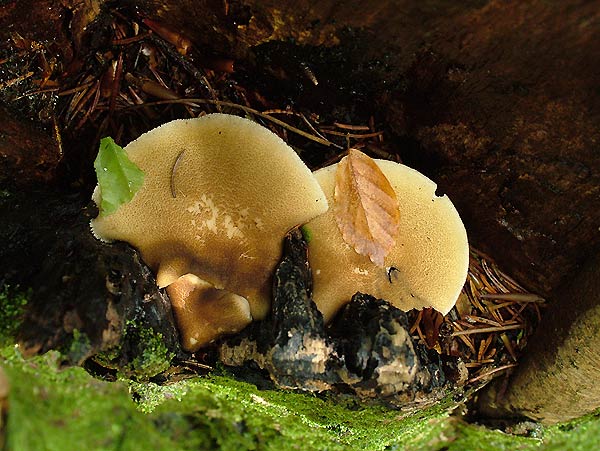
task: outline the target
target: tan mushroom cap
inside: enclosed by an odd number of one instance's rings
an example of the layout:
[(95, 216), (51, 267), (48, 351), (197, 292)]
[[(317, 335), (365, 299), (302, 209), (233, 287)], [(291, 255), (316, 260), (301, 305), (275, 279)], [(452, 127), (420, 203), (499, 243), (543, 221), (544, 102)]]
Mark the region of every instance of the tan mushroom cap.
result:
[(220, 290), (192, 274), (185, 274), (166, 288), (170, 298), (176, 322), (180, 331), (182, 346), (186, 351), (194, 352), (213, 341), (220, 336), (239, 332), (252, 321), (249, 304), (245, 298), (224, 290)]
[[(156, 272), (159, 287), (166, 287), (183, 275), (190, 273), (213, 285), (247, 298), (253, 319), (262, 319), (270, 307), (271, 279), (274, 268), (280, 257), (283, 237), (291, 227), (304, 223), (327, 210), (327, 200), (313, 175), (292, 149), (268, 129), (241, 117), (223, 114), (211, 114), (200, 118), (172, 121), (148, 132), (126, 146), (127, 156), (145, 172), (144, 184), (129, 203), (123, 205), (113, 214), (96, 218), (91, 223), (94, 234), (101, 239), (126, 241), (138, 249), (146, 263)], [(93, 197), (99, 205), (101, 194), (97, 188)]]
[[(336, 313), (358, 291), (386, 300), (405, 311), (415, 308), (432, 307), (443, 314), (447, 314), (456, 302), (467, 276), (469, 253), (466, 231), (456, 210), (447, 196), (435, 196), (436, 184), (420, 173), (406, 166), (385, 160), (375, 160), (395, 190), (400, 208), (399, 232), (395, 246), (385, 258), (385, 268), (374, 265), (367, 256), (357, 254), (343, 239), (335, 221), (333, 209), (314, 219), (304, 226), (310, 234), (309, 258), (314, 280), (313, 299), (327, 322), (331, 320)], [(314, 172), (331, 205), (333, 201), (337, 165), (333, 165)]]

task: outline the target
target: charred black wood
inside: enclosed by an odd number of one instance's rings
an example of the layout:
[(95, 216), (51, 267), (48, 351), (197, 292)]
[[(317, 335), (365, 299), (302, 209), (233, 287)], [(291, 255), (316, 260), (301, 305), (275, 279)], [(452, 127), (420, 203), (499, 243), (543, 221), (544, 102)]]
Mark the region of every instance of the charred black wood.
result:
[(221, 359), (225, 364), (239, 367), (253, 364), (267, 371), (273, 380), (280, 386), (288, 388), (301, 388), (318, 391), (331, 388), (331, 382), (338, 382), (332, 363), (333, 348), (326, 338), (322, 316), (311, 298), (312, 278), (307, 256), (307, 247), (301, 232), (295, 228), (286, 237), (284, 244), (284, 255), (274, 275), (272, 308), (270, 316), (263, 321), (254, 323), (241, 334), (224, 342), (220, 348)]
[(406, 313), (394, 307), (386, 301), (358, 292), (335, 318), (329, 329), (330, 336), (334, 339), (336, 352), (343, 360), (341, 370), (343, 377), (355, 391), (365, 397), (379, 397), (396, 396), (410, 401), (417, 391), (429, 392), (445, 385), (446, 381), (439, 355), (435, 352), (429, 353), (422, 345), (415, 343), (410, 334), (408, 321)]
[(299, 230), (294, 230), (286, 237), (283, 257), (274, 277), (272, 313), (266, 320), (254, 324), (239, 335), (224, 341), (220, 346), (220, 360), (227, 365), (240, 368), (257, 367), (267, 372), (272, 380), (279, 386), (314, 391), (331, 390), (346, 393), (353, 393), (363, 398), (387, 399), (398, 404), (436, 400), (450, 383), (460, 383), (459, 378), (447, 378), (443, 370), (458, 370), (462, 365), (456, 361), (443, 363), (437, 353), (428, 351), (411, 338), (406, 314), (382, 300), (358, 293), (342, 310), (327, 329), (324, 325), (322, 317), (311, 298), (311, 276), (307, 258), (307, 246)]

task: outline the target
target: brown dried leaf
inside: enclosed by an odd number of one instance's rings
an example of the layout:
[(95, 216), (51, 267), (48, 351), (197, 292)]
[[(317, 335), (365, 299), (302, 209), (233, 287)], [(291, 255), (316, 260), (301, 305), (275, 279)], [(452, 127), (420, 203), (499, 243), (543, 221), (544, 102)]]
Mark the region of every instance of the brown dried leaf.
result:
[(334, 195), (334, 213), (336, 221), (345, 242), (351, 245), (357, 253), (368, 256), (375, 265), (384, 266), (384, 259), (395, 243), (399, 226), (399, 212), (398, 201), (394, 190), (388, 180), (372, 158), (355, 149), (350, 149), (349, 154), (340, 161), (336, 173), (336, 181)]

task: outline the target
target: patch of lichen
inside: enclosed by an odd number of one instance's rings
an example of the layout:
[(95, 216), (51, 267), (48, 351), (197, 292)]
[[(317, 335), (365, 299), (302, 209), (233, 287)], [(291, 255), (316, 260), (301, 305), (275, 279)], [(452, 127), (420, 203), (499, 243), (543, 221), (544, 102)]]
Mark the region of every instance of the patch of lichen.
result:
[(11, 287), (5, 284), (0, 290), (0, 347), (14, 342), (14, 338), (21, 325), (25, 308), (31, 296), (31, 290), (23, 290), (18, 287)]

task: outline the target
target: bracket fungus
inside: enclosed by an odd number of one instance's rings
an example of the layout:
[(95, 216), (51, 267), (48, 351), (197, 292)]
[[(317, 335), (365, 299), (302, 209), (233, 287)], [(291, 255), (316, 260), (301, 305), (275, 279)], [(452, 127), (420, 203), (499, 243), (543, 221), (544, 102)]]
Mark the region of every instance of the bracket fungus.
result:
[[(250, 120), (228, 114), (211, 114), (200, 118), (172, 121), (148, 132), (125, 147), (127, 155), (145, 174), (143, 185), (129, 203), (121, 205), (116, 212), (109, 215), (100, 214), (91, 224), (94, 234), (103, 241), (123, 240), (137, 248), (145, 261), (156, 273), (158, 286), (168, 288), (186, 350), (193, 352), (222, 334), (239, 331), (252, 319), (263, 319), (269, 310), (272, 274), (281, 254), (283, 237), (290, 228), (306, 222), (327, 210), (328, 203), (314, 176), (293, 150), (271, 131)], [(193, 309), (203, 316), (210, 310), (211, 327), (201, 334), (191, 330), (190, 313)], [(92, 198), (101, 205), (101, 190), (97, 187)], [(233, 321), (227, 309), (236, 309)]]
[[(348, 302), (356, 292), (363, 292), (386, 300), (404, 311), (414, 308), (432, 307), (443, 314), (447, 314), (454, 305), (466, 279), (469, 259), (469, 250), (466, 232), (458, 213), (447, 196), (438, 197), (435, 193), (436, 184), (419, 172), (408, 167), (391, 161), (375, 160), (395, 191), (398, 200), (400, 212), (399, 225), (395, 245), (384, 258), (384, 268), (374, 264), (367, 256), (358, 254), (343, 238), (335, 219), (334, 208), (307, 223), (304, 227), (310, 237), (309, 248), (309, 258), (314, 280), (313, 298), (326, 322), (330, 321), (341, 307)], [(315, 176), (319, 182), (329, 202), (333, 205), (338, 163), (315, 172)]]

